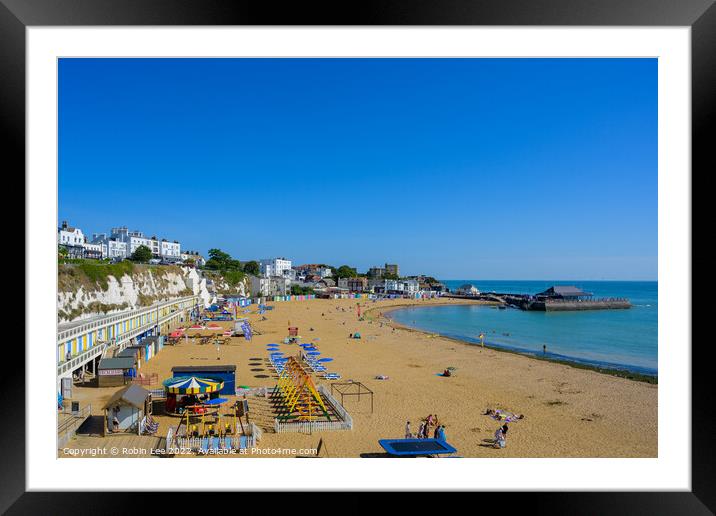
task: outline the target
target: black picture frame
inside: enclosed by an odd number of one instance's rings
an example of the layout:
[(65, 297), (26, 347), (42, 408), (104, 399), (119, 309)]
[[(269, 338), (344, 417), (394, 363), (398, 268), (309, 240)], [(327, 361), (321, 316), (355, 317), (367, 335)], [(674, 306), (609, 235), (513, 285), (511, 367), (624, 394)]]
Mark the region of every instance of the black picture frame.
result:
[[(5, 172), (24, 178), (25, 161), (25, 28), (33, 26), (143, 25), (394, 25), (455, 26), (478, 25), (627, 26), (691, 26), (692, 74), (692, 179), (707, 177), (716, 167), (709, 135), (713, 133), (716, 117), (716, 10), (713, 0), (472, 0), (400, 1), (392, 0), (321, 4), (300, 2), (279, 9), (269, 3), (216, 0), (0, 0), (0, 130), (5, 149), (5, 162), (15, 164)], [(522, 499), (534, 508), (549, 508), (549, 513), (628, 514), (710, 514), (716, 511), (716, 470), (713, 440), (715, 435), (709, 382), (711, 365), (707, 358), (709, 343), (694, 340), (692, 348), (692, 408), (700, 414), (692, 426), (692, 488), (691, 492), (587, 493), (525, 493), (510, 495), (513, 500)], [(119, 509), (124, 493), (50, 493), (26, 492), (24, 406), (24, 367), (4, 371), (0, 393), (3, 406), (11, 405), (15, 414), (13, 425), (0, 425), (3, 446), (0, 463), (0, 512), (11, 514), (74, 514), (127, 512)], [(3, 358), (16, 364), (25, 364), (24, 354), (16, 348), (7, 347)], [(692, 271), (705, 272), (706, 262), (692, 259)], [(481, 495), (480, 507), (484, 512), (493, 503), (488, 495)], [(145, 504), (143, 494), (132, 499), (135, 507)], [(187, 498), (177, 494), (171, 504), (188, 502)], [(694, 330), (699, 319), (692, 317)], [(697, 311), (698, 303), (690, 303)]]

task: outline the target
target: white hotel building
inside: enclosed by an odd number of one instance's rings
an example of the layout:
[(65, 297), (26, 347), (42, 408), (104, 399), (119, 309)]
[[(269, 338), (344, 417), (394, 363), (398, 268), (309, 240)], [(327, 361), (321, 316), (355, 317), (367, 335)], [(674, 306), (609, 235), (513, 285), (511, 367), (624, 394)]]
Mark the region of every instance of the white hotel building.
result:
[(127, 243), (108, 237), (107, 234), (93, 234), (91, 243), (100, 245), (102, 248), (102, 257), (112, 259), (116, 258), (121, 259), (125, 258), (129, 256), (127, 252)]
[(181, 261), (181, 248), (180, 243), (176, 241), (170, 242), (165, 239), (159, 240), (155, 237), (150, 238), (146, 238), (142, 232), (138, 231), (129, 231), (127, 227), (112, 228), (110, 238), (126, 244), (126, 257), (130, 256), (141, 246), (145, 246), (150, 249), (154, 257), (172, 261)]
[(265, 277), (284, 276), (284, 271), (288, 271), (291, 270), (292, 264), (291, 260), (280, 257), (281, 258), (265, 259), (260, 260), (260, 273)]

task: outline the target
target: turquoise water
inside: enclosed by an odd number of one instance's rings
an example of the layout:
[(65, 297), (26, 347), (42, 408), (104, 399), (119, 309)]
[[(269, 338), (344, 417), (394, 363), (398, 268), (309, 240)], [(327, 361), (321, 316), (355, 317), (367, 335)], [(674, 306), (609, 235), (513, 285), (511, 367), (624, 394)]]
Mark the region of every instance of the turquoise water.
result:
[(593, 293), (595, 297), (628, 297), (633, 305), (631, 309), (570, 312), (542, 312), (469, 305), (420, 307), (395, 310), (390, 315), (397, 323), (479, 344), (478, 334), (484, 332), (486, 344), (528, 354), (545, 356), (543, 345), (547, 346), (547, 357), (577, 362), (590, 365), (623, 369), (645, 374), (657, 374), (658, 342), (658, 282), (624, 282), (590, 281), (578, 282), (556, 281), (519, 281), (451, 280), (443, 282), (452, 290), (465, 283), (471, 283), (483, 292), (501, 292), (533, 294), (543, 291), (553, 285), (574, 285)]

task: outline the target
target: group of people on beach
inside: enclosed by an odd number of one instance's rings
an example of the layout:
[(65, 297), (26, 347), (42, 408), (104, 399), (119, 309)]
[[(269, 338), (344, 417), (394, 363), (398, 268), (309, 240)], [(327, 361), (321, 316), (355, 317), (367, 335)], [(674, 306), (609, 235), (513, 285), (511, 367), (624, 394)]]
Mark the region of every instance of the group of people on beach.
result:
[(495, 431), (494, 438), (491, 442), (495, 448), (506, 448), (506, 437), (509, 430), (508, 423), (512, 421), (520, 420), (524, 419), (524, 414), (515, 414), (505, 413), (499, 409), (494, 410), (489, 408), (482, 414), (489, 416), (498, 421), (505, 422)]
[(445, 430), (445, 425), (440, 425), (438, 422), (437, 415), (431, 415), (422, 420), (416, 434), (412, 433), (410, 420), (406, 422), (405, 433), (405, 439), (411, 439), (416, 438), (421, 439), (426, 438), (424, 439), (430, 438), (431, 428), (433, 428), (433, 438), (445, 441), (446, 437)]

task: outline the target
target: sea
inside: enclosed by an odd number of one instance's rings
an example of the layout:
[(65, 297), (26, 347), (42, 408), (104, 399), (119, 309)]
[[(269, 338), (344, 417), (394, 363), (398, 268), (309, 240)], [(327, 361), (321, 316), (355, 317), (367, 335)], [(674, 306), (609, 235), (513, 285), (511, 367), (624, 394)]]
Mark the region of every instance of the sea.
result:
[(624, 370), (647, 375), (658, 375), (658, 281), (512, 281), (484, 280), (443, 280), (452, 292), (465, 283), (474, 284), (481, 292), (536, 294), (554, 285), (573, 285), (592, 293), (594, 297), (626, 297), (632, 302), (632, 308), (628, 309), (558, 312), (523, 311), (515, 308), (499, 309), (487, 306), (463, 305), (412, 307), (390, 312), (391, 319), (406, 326), (463, 340), (469, 343), (480, 344), (479, 334), (484, 332), (486, 345), (526, 354), (578, 363), (589, 366)]

